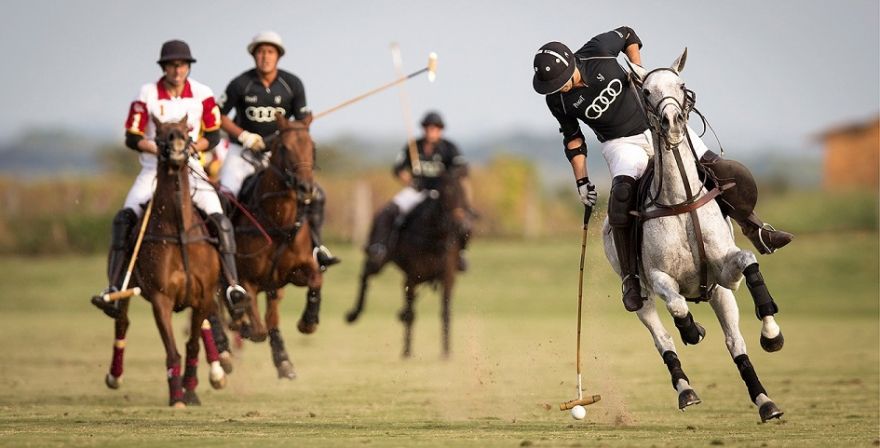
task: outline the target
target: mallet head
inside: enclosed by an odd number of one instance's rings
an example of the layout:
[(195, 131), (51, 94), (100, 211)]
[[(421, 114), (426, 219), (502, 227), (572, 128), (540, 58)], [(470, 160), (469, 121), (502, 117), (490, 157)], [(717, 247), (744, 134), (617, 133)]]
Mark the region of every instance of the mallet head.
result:
[(431, 83), (436, 79), (437, 59), (437, 55), (434, 51), (429, 54), (429, 59), (427, 69), (428, 67), (428, 78)]
[(565, 411), (569, 410), (578, 405), (584, 406), (592, 404), (601, 400), (601, 395), (592, 395), (579, 399), (571, 400), (560, 404), (560, 410)]

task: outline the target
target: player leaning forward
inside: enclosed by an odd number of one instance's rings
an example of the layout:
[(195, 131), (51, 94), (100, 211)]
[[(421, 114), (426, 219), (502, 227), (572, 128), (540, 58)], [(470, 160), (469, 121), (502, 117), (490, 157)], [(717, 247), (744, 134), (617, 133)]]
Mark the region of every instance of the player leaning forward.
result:
[[(141, 169), (125, 200), (124, 206), (113, 219), (111, 245), (108, 263), (109, 292), (121, 287), (123, 270), (133, 249), (130, 244), (135, 226), (144, 213), (142, 206), (151, 199), (156, 186), (158, 155), (154, 117), (161, 122), (174, 122), (186, 117), (190, 132), (191, 146), (194, 151), (203, 152), (212, 149), (219, 140), (220, 114), (211, 89), (189, 77), (191, 64), (196, 62), (185, 41), (171, 40), (163, 44), (158, 62), (164, 75), (157, 81), (143, 85), (137, 97), (131, 104), (126, 124), (125, 145), (138, 152)], [(231, 222), (223, 213), (216, 191), (207, 181), (207, 176), (198, 159), (190, 157), (188, 161), (192, 201), (208, 218), (207, 222), (218, 238), (224, 277), (227, 284), (226, 295), (231, 310), (240, 308), (233, 305), (248, 303), (246, 292), (238, 283), (235, 259), (235, 241)], [(91, 302), (113, 318), (118, 313), (117, 302), (105, 302), (98, 295)]]
[[(255, 67), (241, 74), (230, 82), (220, 102), (222, 129), (239, 144), (232, 144), (220, 172), (220, 184), (224, 188), (237, 197), (246, 178), (265, 167), (270, 156), (264, 139), (277, 132), (276, 113), (309, 124), (313, 118), (307, 106), (303, 82), (293, 74), (278, 68), (278, 61), (286, 52), (280, 36), (272, 31), (265, 31), (256, 35), (247, 47), (254, 60)], [(315, 184), (315, 197), (307, 217), (318, 263), (323, 269), (340, 261), (322, 244), (320, 233), (324, 216), (325, 193), (319, 185)], [(235, 109), (234, 119), (228, 116)]]
[[(546, 95), (546, 104), (559, 123), (563, 138), (565, 154), (572, 166), (579, 194), (584, 205), (595, 206), (597, 196), (594, 185), (589, 181), (586, 164), (587, 148), (578, 120), (588, 125), (601, 143), (601, 150), (612, 176), (612, 185), (609, 200), (608, 217), (620, 264), (623, 287), (623, 304), (628, 311), (638, 311), (645, 300), (641, 292), (634, 227), (638, 220), (629, 212), (636, 209), (636, 182), (643, 174), (654, 152), (651, 133), (645, 113), (625, 71), (617, 62), (618, 53), (624, 52), (631, 62), (641, 65), (640, 55), (641, 41), (630, 27), (621, 27), (594, 37), (575, 53), (560, 42), (550, 42), (540, 48), (534, 58), (533, 88), (540, 94)], [(718, 201), (723, 211), (740, 225), (743, 232), (762, 254), (771, 253), (789, 243), (793, 236), (763, 223), (752, 211), (757, 197), (756, 192), (740, 186), (732, 194), (720, 195)], [(744, 184), (752, 177), (741, 164), (723, 159), (708, 149), (689, 126), (689, 134), (700, 163), (716, 172), (730, 173)]]

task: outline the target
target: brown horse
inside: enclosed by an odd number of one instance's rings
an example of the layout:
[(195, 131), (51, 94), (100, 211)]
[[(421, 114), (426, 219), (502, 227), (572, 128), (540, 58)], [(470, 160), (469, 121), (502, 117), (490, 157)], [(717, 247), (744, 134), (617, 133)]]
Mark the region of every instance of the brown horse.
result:
[[(216, 311), (214, 296), (218, 289), (220, 266), (217, 250), (211, 244), (211, 238), (191, 200), (188, 161), (190, 157), (190, 138), (188, 134), (187, 116), (177, 123), (163, 123), (152, 117), (156, 127), (156, 142), (159, 150), (156, 187), (152, 203), (152, 217), (148, 221), (134, 276), (134, 282), (141, 287), (142, 295), (151, 303), (155, 320), (166, 351), (166, 364), (170, 394), (169, 405), (176, 407), (201, 404), (196, 394), (199, 336), (203, 337), (211, 367), (211, 383), (214, 388), (222, 388), (226, 381), (219, 363), (210, 330), (205, 324), (207, 317)], [(113, 360), (106, 382), (109, 387), (118, 389), (122, 370), (122, 364), (125, 336), (129, 322), (127, 315), (128, 299), (123, 300), (116, 323), (116, 341)], [(172, 325), (172, 312), (178, 312), (188, 307), (192, 308), (191, 326), (186, 347), (186, 366), (183, 379), (181, 375), (180, 355), (175, 344)]]
[[(244, 319), (232, 323), (231, 328), (240, 328), (242, 335), (255, 342), (264, 341), (268, 333), (273, 358), (279, 377), (292, 379), (296, 377), (293, 365), (286, 351), (279, 327), (279, 306), (285, 285), (307, 286), (306, 305), (297, 327), (301, 333), (310, 334), (317, 330), (323, 277), (315, 256), (307, 215), (314, 200), (316, 190), (313, 176), (314, 160), (314, 146), (307, 124), (297, 121), (292, 122), (278, 113), (278, 134), (269, 141), (270, 156), (268, 169), (261, 171), (250, 182), (254, 182), (253, 186), (244, 188), (241, 200), (253, 214), (260, 225), (271, 238), (271, 243), (244, 213), (236, 213), (233, 217), (237, 247), (237, 265), (241, 284), (247, 291), (252, 301)], [(264, 324), (260, 318), (257, 297), (258, 292), (266, 292), (267, 304)]]
[[(379, 273), (389, 261), (393, 261), (405, 275), (404, 289), (405, 301), (404, 307), (398, 314), (405, 327), (403, 357), (411, 357), (411, 335), (415, 314), (413, 307), (416, 296), (416, 286), (427, 282), (442, 286), (441, 316), (442, 320), (442, 348), (444, 357), (448, 357), (450, 352), (450, 311), (452, 291), (458, 269), (459, 252), (462, 248), (462, 235), (466, 234), (470, 226), (461, 179), (464, 173), (462, 167), (447, 171), (442, 175), (440, 188), (412, 211), (399, 229), (393, 231), (386, 254), (379, 259), (368, 251), (361, 274), (359, 294), (354, 308), (345, 315), (349, 323), (356, 321), (363, 310), (369, 277)], [(390, 225), (393, 218), (387, 219), (391, 209), (386, 207), (375, 216), (367, 249), (379, 241), (383, 226)]]

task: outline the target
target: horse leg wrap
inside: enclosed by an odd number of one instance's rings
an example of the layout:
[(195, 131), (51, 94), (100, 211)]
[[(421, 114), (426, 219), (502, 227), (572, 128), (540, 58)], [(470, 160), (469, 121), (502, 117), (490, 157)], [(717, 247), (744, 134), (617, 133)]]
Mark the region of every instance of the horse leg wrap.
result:
[(695, 322), (693, 318), (692, 313), (688, 312), (688, 314), (683, 318), (674, 317), (674, 324), (679, 331), (683, 341), (687, 344), (693, 345), (698, 343), (703, 336), (698, 325)]
[(113, 377), (118, 378), (122, 376), (123, 372), (123, 364), (125, 345), (125, 339), (117, 339), (114, 343), (113, 351), (113, 355), (111, 363), (110, 373)]
[(774, 301), (767, 288), (762, 275), (760, 272), (758, 263), (753, 263), (745, 268), (743, 272), (745, 277), (748, 288), (755, 304), (756, 317), (760, 320), (766, 316), (772, 316), (778, 312), (778, 307)]
[(289, 361), (289, 358), (286, 352), (284, 341), (278, 328), (269, 330), (269, 340), (272, 353), (273, 363), (277, 368), (283, 361)]
[(307, 295), (307, 304), (303, 314), (303, 319), (306, 323), (313, 324), (319, 323), (319, 314), (321, 301), (320, 290), (315, 288), (309, 288)]
[(195, 390), (198, 384), (197, 370), (198, 364), (198, 359), (196, 358), (186, 359), (186, 364), (183, 381), (183, 387), (187, 390)]
[(201, 329), (201, 336), (205, 348), (206, 362), (211, 363), (219, 360), (219, 354), (213, 334), (213, 326), (208, 323), (203, 322)]
[(169, 404), (172, 405), (177, 402), (182, 402), (184, 395), (180, 373), (180, 365), (179, 362), (168, 366), (167, 372), (170, 398), (169, 396)]
[(229, 344), (229, 340), (223, 330), (222, 322), (216, 314), (213, 314), (207, 318), (211, 326), (211, 330), (215, 345), (217, 351), (221, 353), (230, 351)]
[(747, 354), (743, 354), (734, 358), (734, 362), (735, 362), (741, 377), (747, 386), (751, 400), (755, 402), (756, 398), (761, 394), (766, 394), (765, 390), (760, 382)]
[(681, 367), (681, 364), (675, 352), (671, 351), (665, 351), (662, 356), (665, 363), (671, 375), (673, 388), (677, 390), (677, 384), (679, 380), (683, 380), (689, 382), (688, 378)]

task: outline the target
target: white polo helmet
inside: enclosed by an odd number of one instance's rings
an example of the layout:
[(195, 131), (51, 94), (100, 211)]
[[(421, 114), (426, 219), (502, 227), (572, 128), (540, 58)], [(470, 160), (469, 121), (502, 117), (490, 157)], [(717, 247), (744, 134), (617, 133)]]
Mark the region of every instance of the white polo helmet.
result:
[(283, 56), (285, 52), (285, 49), (283, 45), (282, 40), (279, 34), (273, 31), (262, 31), (252, 38), (252, 42), (247, 47), (248, 52), (252, 55), (257, 47), (262, 44), (270, 44), (278, 48), (279, 56)]

